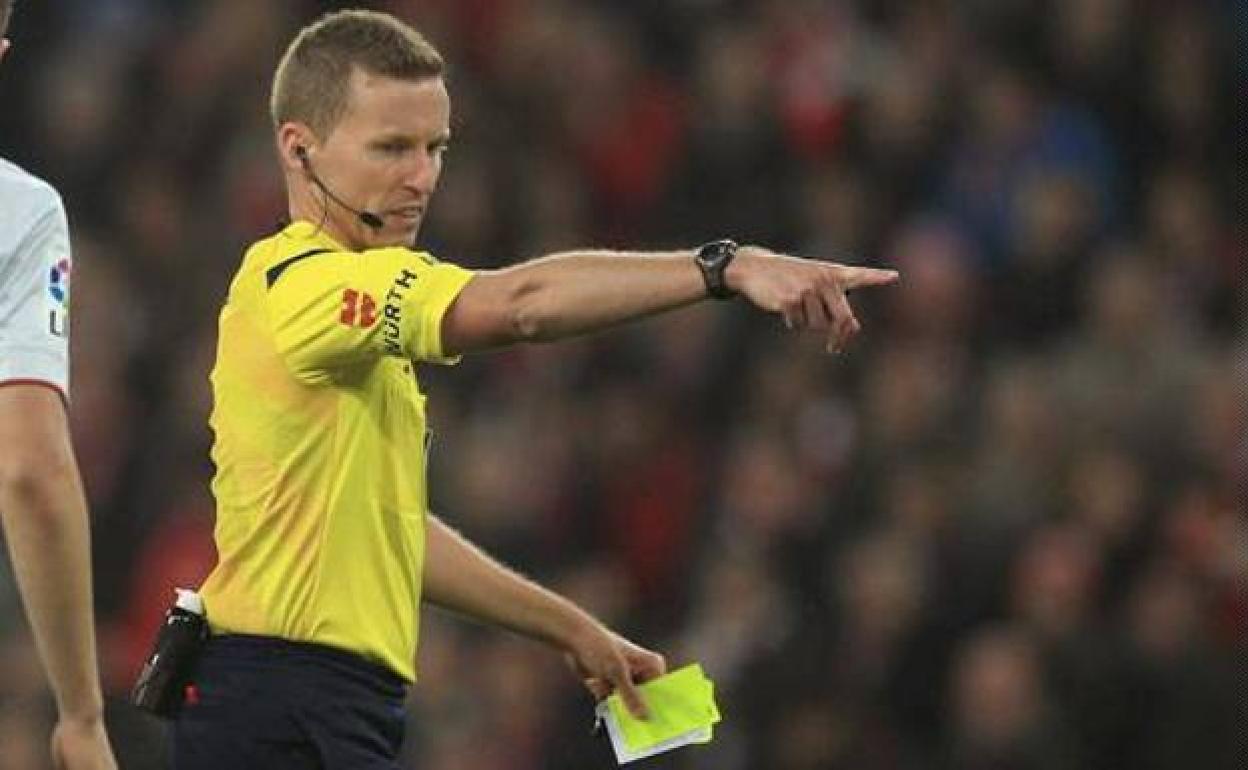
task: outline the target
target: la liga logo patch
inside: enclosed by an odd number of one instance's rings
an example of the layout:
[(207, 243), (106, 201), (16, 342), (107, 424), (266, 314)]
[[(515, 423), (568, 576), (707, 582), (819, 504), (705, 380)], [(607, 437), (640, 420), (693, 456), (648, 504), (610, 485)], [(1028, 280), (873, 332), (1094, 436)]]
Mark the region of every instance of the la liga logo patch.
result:
[(66, 256), (54, 262), (49, 269), (46, 302), (49, 334), (63, 338), (68, 338), (68, 327), (70, 292), (70, 280), (72, 269), (71, 260)]
[(50, 268), (49, 275), (48, 291), (52, 299), (62, 307), (67, 307), (69, 298), (69, 286), (72, 267), (71, 262), (67, 259), (61, 259)]

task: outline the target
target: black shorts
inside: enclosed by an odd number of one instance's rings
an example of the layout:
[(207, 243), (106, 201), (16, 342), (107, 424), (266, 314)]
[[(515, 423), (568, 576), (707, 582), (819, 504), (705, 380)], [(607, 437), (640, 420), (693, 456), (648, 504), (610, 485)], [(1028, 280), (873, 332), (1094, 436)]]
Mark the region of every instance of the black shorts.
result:
[(255, 636), (222, 636), (209, 639), (195, 668), (182, 711), (174, 721), (172, 733), (172, 765), (175, 770), (397, 770), (405, 725), (406, 682), (388, 669), (347, 652), (323, 646)]

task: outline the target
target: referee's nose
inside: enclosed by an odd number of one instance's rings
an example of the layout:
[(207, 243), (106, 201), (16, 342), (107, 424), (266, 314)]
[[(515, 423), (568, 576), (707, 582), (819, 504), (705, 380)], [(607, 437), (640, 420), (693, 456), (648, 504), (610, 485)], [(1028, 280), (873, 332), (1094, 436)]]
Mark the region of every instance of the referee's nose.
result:
[(404, 183), (407, 188), (418, 195), (419, 199), (424, 202), (433, 194), (436, 189), (440, 175), (442, 162), (439, 153), (427, 150), (413, 154), (415, 158), (407, 170)]

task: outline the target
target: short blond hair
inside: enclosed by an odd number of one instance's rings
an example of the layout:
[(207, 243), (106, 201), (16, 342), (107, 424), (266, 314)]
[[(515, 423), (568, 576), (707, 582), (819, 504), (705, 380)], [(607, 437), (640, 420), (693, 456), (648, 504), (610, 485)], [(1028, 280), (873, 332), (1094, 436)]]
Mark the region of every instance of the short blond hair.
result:
[(275, 129), (288, 122), (304, 122), (322, 139), (328, 136), (341, 118), (347, 106), (351, 73), (358, 68), (366, 73), (408, 80), (421, 80), (444, 75), (445, 63), (436, 48), (415, 29), (390, 14), (366, 10), (346, 10), (326, 14), (300, 31), (286, 50), (276, 70), (271, 91), (270, 110)]

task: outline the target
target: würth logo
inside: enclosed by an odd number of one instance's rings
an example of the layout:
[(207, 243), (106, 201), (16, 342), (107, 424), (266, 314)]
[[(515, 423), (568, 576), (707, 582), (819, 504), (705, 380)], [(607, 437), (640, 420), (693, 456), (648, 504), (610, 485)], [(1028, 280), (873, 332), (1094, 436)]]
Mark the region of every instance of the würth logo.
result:
[(368, 294), (352, 289), (346, 289), (343, 294), (340, 316), (340, 323), (349, 326), (358, 326), (362, 328), (368, 328), (375, 324), (377, 317), (377, 306), (375, 300)]

